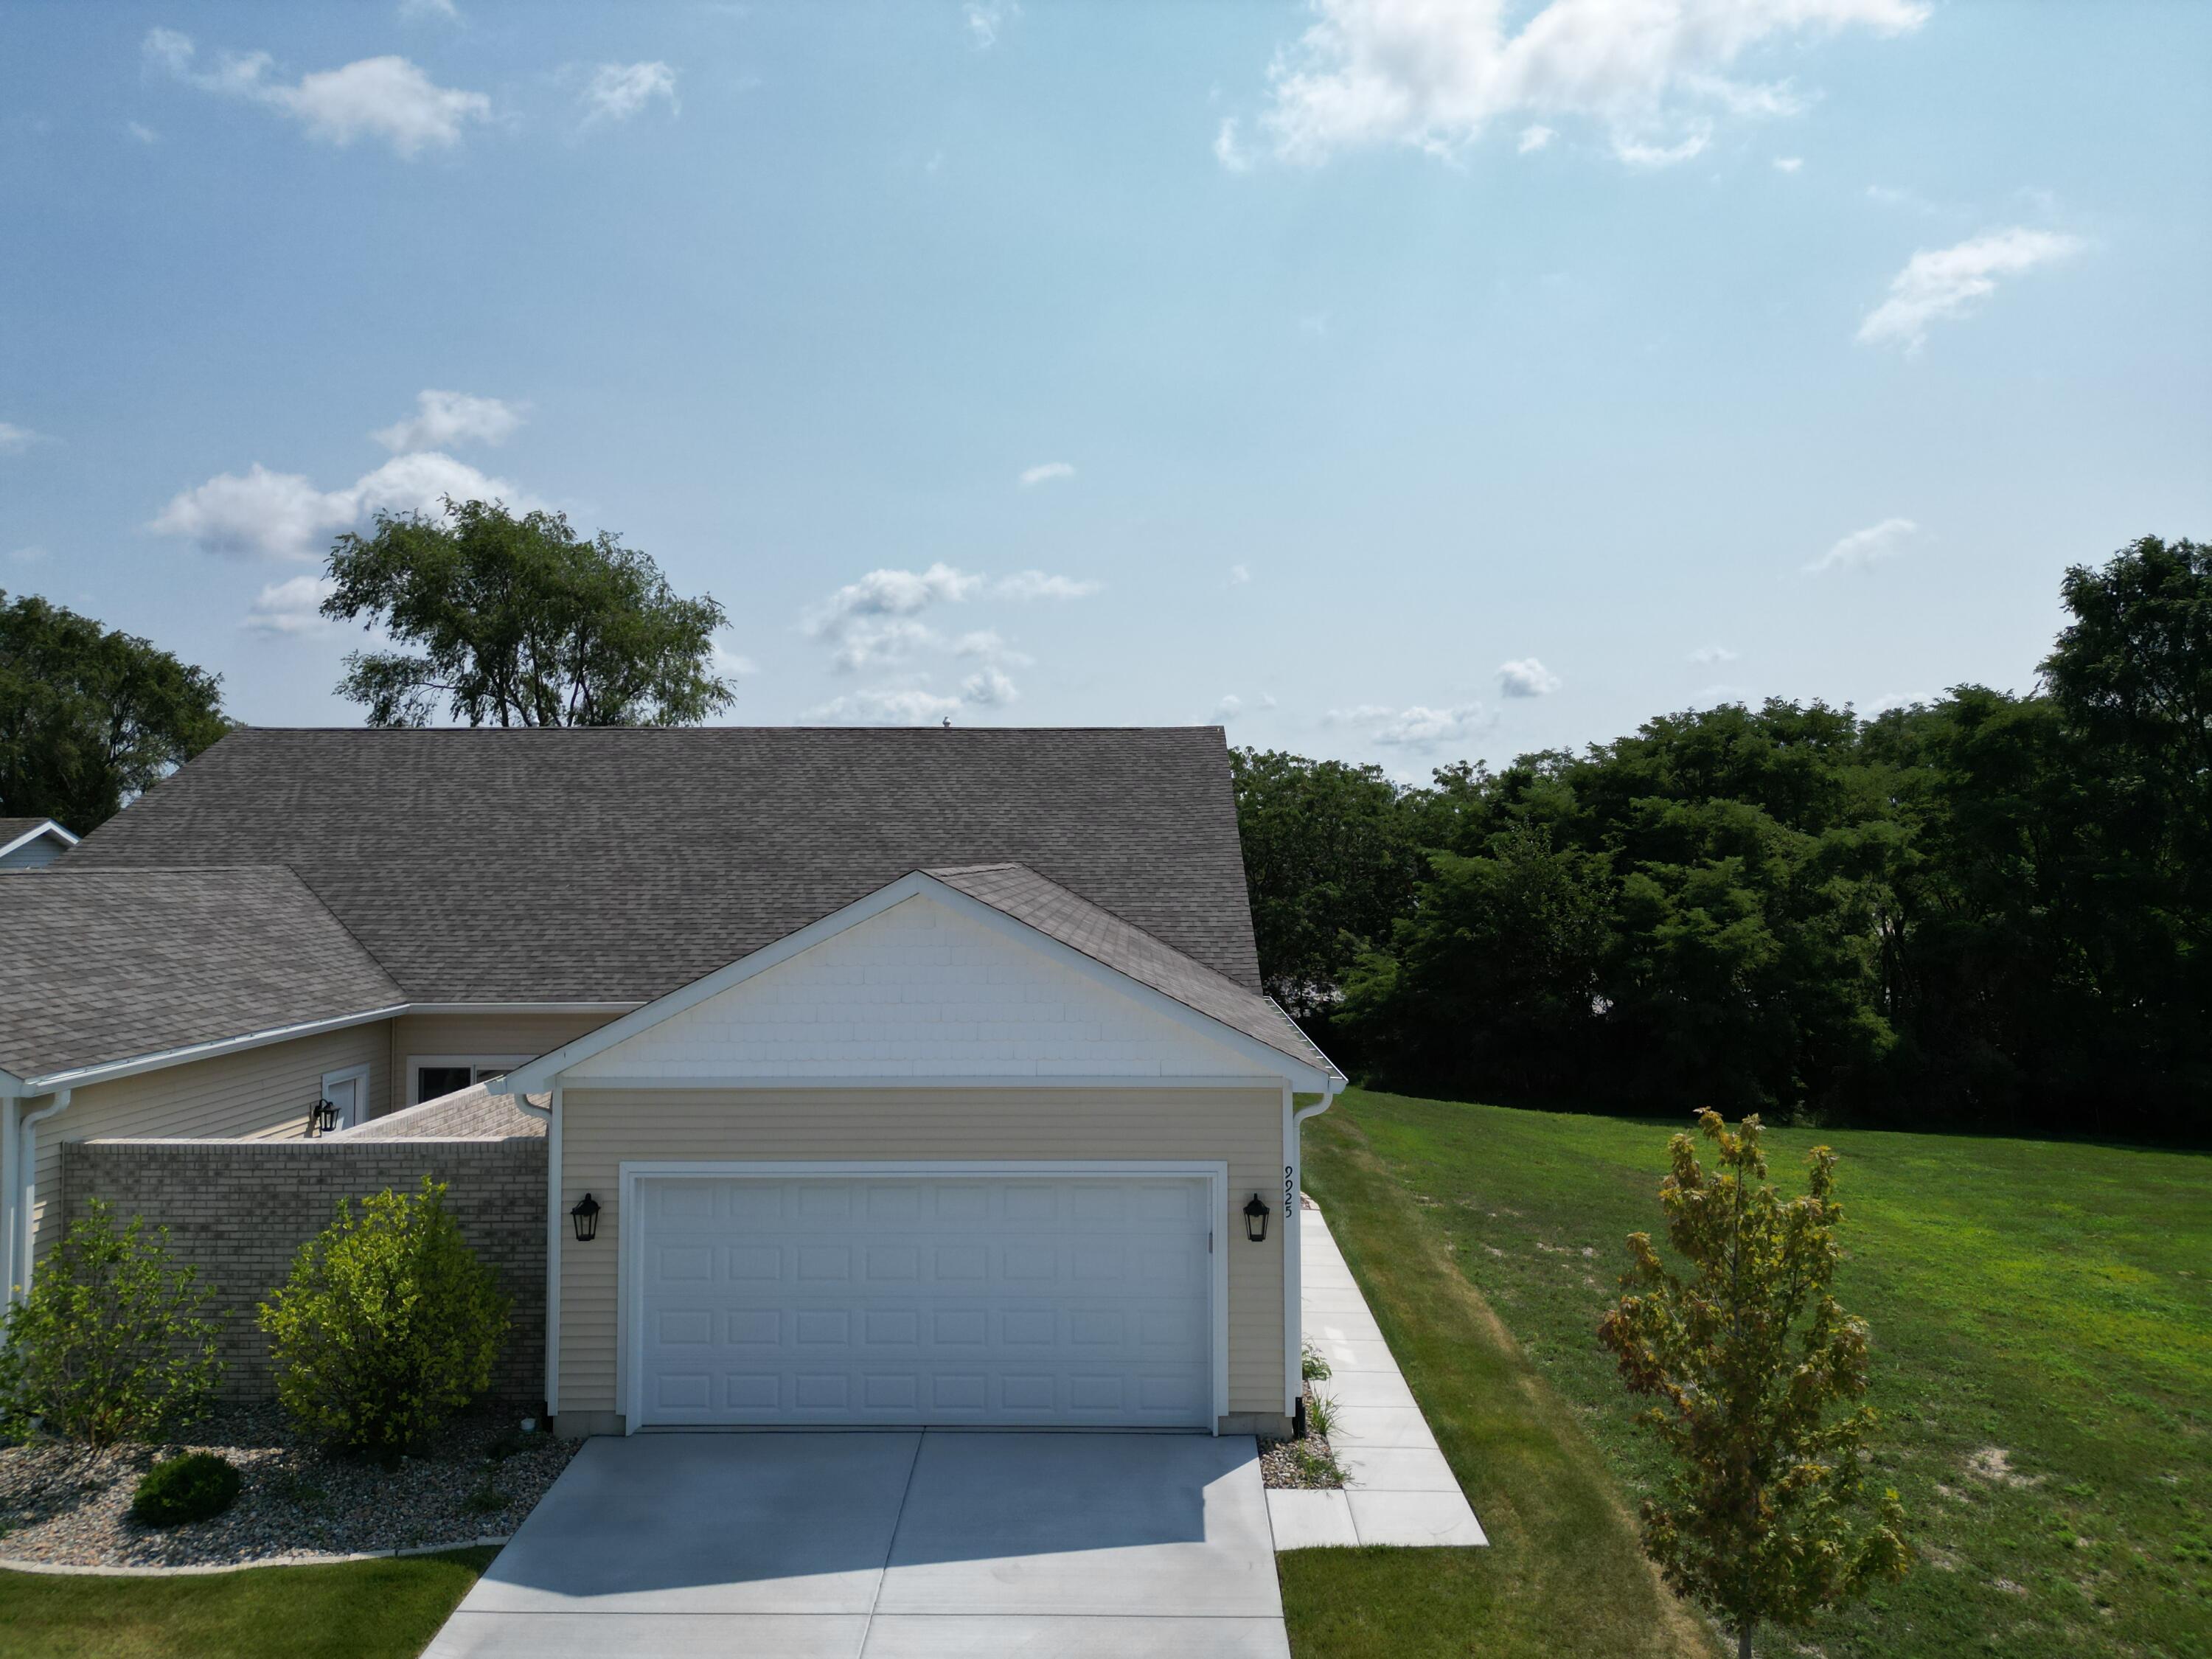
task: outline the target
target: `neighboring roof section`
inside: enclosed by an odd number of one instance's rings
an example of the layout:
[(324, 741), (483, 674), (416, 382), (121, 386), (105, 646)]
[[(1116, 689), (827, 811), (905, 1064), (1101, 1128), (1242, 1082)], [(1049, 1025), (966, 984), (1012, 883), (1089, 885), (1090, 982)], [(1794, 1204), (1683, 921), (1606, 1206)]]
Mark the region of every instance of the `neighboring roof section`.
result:
[(1273, 1000), (1228, 978), (1166, 945), (1149, 933), (1018, 863), (932, 869), (922, 872), (1127, 976), (1292, 1058), (1340, 1078), (1341, 1073)]
[[(485, 1084), (478, 1084), (323, 1137), (326, 1140), (423, 1139), (498, 1139), (545, 1137), (548, 1121), (544, 1116), (521, 1109), (513, 1096), (492, 1095)], [(550, 1096), (538, 1096), (533, 1103), (542, 1109), (550, 1103)]]
[(0, 872), (43, 867), (77, 844), (79, 838), (52, 819), (39, 817), (0, 817)]
[(27, 1080), (391, 1008), (406, 1000), (397, 986), (291, 871), (279, 867), (116, 871), (81, 869), (74, 861), (7, 880), (0, 896), (0, 1066)]
[(652, 1000), (768, 945), (920, 867), (1017, 860), (1094, 901), (1255, 994), (1260, 988), (1225, 741), (1219, 728), (878, 730), (702, 727), (507, 730), (242, 730), (227, 737), (96, 830), (69, 856), (70, 865), (289, 864), (416, 1001)]

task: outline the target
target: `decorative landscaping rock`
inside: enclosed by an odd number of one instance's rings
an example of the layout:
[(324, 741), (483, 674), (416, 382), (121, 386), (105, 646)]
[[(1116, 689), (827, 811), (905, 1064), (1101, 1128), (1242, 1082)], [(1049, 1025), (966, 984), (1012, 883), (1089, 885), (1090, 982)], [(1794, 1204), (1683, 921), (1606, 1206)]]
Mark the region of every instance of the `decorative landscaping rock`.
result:
[[(223, 1407), (185, 1443), (121, 1446), (101, 1452), (50, 1439), (0, 1449), (0, 1559), (90, 1567), (157, 1567), (265, 1565), (307, 1557), (407, 1549), (513, 1533), (566, 1465), (575, 1444), (519, 1431), (520, 1413), (474, 1417), (451, 1425), (421, 1457), (407, 1457), (391, 1473), (371, 1463), (330, 1458), (299, 1437), (276, 1407)], [(243, 1475), (243, 1489), (229, 1510), (207, 1520), (162, 1529), (140, 1524), (129, 1515), (137, 1482), (155, 1463), (192, 1452), (212, 1452), (228, 1459)]]
[[(1259, 1441), (1263, 1485), (1269, 1488), (1289, 1489), (1339, 1488), (1344, 1485), (1344, 1474), (1325, 1436), (1311, 1431), (1301, 1440), (1263, 1440)], [(1313, 1390), (1310, 1385), (1304, 1391), (1308, 1406), (1307, 1422), (1316, 1420), (1312, 1407)]]

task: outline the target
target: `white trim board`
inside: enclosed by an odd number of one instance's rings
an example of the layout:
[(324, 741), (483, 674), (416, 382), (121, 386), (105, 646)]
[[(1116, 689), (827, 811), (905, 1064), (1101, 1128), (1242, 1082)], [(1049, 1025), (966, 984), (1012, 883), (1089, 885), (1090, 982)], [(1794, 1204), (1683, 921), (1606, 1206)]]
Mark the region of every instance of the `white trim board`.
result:
[(0, 859), (43, 836), (52, 836), (61, 839), (65, 850), (78, 844), (80, 838), (53, 820), (46, 819), (0, 847)]
[(635, 1190), (641, 1179), (807, 1178), (980, 1178), (1038, 1176), (1113, 1178), (1139, 1176), (1206, 1179), (1213, 1218), (1209, 1263), (1210, 1386), (1213, 1434), (1228, 1412), (1229, 1334), (1228, 1251), (1243, 1235), (1229, 1231), (1227, 1163), (1216, 1160), (953, 1160), (869, 1161), (623, 1160), (618, 1164), (616, 1411), (629, 1434), (642, 1428), (633, 1380), (642, 1368), (643, 1249), (629, 1249), (640, 1212)]
[(368, 1121), (368, 1097), (372, 1072), (370, 1065), (362, 1064), (338, 1068), (322, 1073), (319, 1081), (322, 1100), (331, 1099), (331, 1083), (351, 1081), (355, 1085), (352, 1108), (346, 1119), (336, 1127), (340, 1129), (349, 1128)]

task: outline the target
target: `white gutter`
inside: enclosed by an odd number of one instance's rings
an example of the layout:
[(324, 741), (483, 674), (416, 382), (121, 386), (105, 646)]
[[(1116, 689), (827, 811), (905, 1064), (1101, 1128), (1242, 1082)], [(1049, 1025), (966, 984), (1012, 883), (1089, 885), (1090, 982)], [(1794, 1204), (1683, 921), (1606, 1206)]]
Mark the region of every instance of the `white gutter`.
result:
[(1302, 1157), (1300, 1133), (1304, 1121), (1328, 1110), (1346, 1083), (1341, 1077), (1331, 1076), (1317, 1103), (1297, 1110), (1289, 1081), (1284, 1085), (1285, 1193), (1285, 1306), (1286, 1413), (1295, 1417), (1303, 1392), (1302, 1266)]
[(553, 1085), (548, 1113), (545, 1308), (544, 1322), (545, 1428), (550, 1432), (559, 1408), (561, 1267), (563, 1230), (568, 1218), (563, 1204), (562, 1086), (556, 1079)]
[(158, 1069), (400, 1016), (409, 1012), (411, 1005), (404, 1003), (364, 1012), (298, 1024), (23, 1079), (21, 1092), (42, 1094)]
[[(18, 1120), (16, 1126), (16, 1175), (15, 1212), (10, 1220), (10, 1297), (29, 1295), (35, 1264), (31, 1231), (31, 1212), (36, 1200), (36, 1125), (65, 1109), (73, 1099), (70, 1089), (58, 1090), (51, 1104)], [(21, 1103), (11, 1103), (19, 1113)]]

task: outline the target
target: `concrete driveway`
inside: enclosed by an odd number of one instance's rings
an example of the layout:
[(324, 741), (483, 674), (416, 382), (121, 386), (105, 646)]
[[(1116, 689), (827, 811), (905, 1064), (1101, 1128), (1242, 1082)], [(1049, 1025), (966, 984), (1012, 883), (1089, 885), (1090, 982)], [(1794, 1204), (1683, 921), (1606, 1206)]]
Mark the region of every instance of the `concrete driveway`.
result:
[(816, 1659), (981, 1659), (1018, 1655), (1071, 1659), (1139, 1655), (1184, 1659), (1288, 1659), (1272, 1537), (1254, 1441), (1249, 1437), (928, 1431), (639, 1435), (589, 1440), (428, 1649), (425, 1659), (619, 1659), (740, 1653)]

